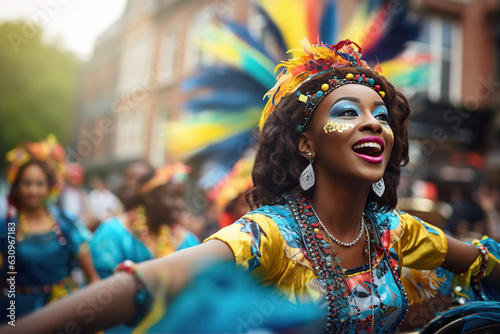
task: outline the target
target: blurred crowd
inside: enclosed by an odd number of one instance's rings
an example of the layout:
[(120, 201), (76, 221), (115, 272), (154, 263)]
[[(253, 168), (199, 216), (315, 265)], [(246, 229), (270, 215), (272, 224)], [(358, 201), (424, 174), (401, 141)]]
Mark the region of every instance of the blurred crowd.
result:
[[(7, 155), (9, 166), (7, 178), (8, 184), (4, 191), (0, 215), (1, 255), (0, 269), (3, 277), (15, 269), (19, 278), (15, 285), (17, 316), (25, 315), (88, 284), (110, 276), (118, 264), (126, 260), (140, 262), (165, 256), (175, 251), (193, 246), (220, 228), (229, 225), (248, 211), (244, 193), (252, 187), (251, 174), (252, 161), (246, 158), (236, 164), (232, 171), (205, 195), (210, 202), (204, 215), (196, 215), (190, 212), (186, 197), (186, 184), (191, 168), (181, 163), (174, 163), (155, 169), (147, 161), (133, 161), (123, 171), (120, 185), (114, 193), (100, 176), (87, 176), (82, 164), (66, 162), (64, 150), (51, 135), (47, 140), (34, 143), (21, 143)], [(2, 310), (7, 303), (8, 288), (2, 278)], [(7, 246), (15, 236), (14, 258), (9, 258), (10, 253)], [(48, 258), (57, 258), (57, 261), (43, 261)]]
[[(245, 193), (253, 187), (251, 176), (254, 155), (248, 154), (236, 163), (230, 173), (205, 194), (208, 204), (202, 215), (190, 213), (186, 189), (191, 167), (181, 163), (169, 164), (157, 169), (146, 161), (134, 161), (123, 170), (120, 184), (116, 191), (111, 190), (103, 179), (95, 175), (89, 176), (82, 165), (66, 161), (64, 149), (50, 136), (46, 141), (20, 144), (7, 155), (9, 166), (7, 178), (8, 184), (0, 210), (2, 253), (0, 265), (2, 276), (15, 269), (19, 277), (15, 288), (18, 317), (29, 313), (88, 284), (110, 276), (118, 264), (126, 260), (140, 262), (164, 256), (176, 251), (196, 245), (220, 228), (230, 225), (249, 211)], [(445, 231), (463, 240), (471, 240), (485, 234), (500, 242), (499, 190), (485, 183), (472, 192), (462, 187), (452, 187), (447, 205), (452, 209), (449, 215), (442, 215), (439, 223)], [(6, 246), (9, 242), (8, 236), (15, 237), (15, 263), (11, 263)], [(2, 310), (5, 305), (8, 287), (2, 286)], [(403, 204), (401, 209), (412, 210), (412, 205)], [(58, 259), (50, 262), (42, 260), (47, 258)]]

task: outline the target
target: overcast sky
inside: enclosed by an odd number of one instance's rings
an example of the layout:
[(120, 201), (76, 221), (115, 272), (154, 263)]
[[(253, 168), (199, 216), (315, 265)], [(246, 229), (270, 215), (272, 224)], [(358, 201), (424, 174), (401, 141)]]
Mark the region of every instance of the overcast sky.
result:
[(60, 39), (63, 47), (72, 50), (83, 59), (90, 59), (96, 37), (120, 17), (122, 14), (126, 4), (126, 0), (0, 0), (0, 21), (22, 19), (32, 22), (39, 20), (44, 20), (43, 28), (46, 32), (47, 39)]

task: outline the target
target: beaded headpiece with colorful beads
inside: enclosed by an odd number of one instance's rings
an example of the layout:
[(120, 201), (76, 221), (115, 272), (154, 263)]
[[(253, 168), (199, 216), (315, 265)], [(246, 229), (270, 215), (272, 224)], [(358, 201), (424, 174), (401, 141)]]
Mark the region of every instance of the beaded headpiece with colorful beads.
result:
[(63, 148), (57, 141), (54, 135), (49, 135), (46, 140), (40, 142), (19, 144), (13, 149), (6, 154), (6, 160), (10, 163), (7, 174), (7, 180), (12, 185), (16, 179), (22, 166), (33, 160), (43, 162), (46, 164), (55, 180), (54, 185), (50, 188), (49, 198), (51, 199), (55, 198), (59, 194), (63, 187), (66, 168), (65, 152)]
[(298, 97), (299, 101), (305, 103), (305, 107), (303, 121), (296, 127), (299, 134), (303, 130), (314, 110), (326, 95), (335, 89), (346, 84), (362, 84), (371, 88), (378, 92), (381, 97), (385, 98), (385, 92), (380, 90), (380, 85), (376, 84), (375, 80), (364, 75), (356, 75), (349, 73), (343, 77), (339, 77), (335, 76), (322, 84), (320, 89), (316, 92), (308, 92), (304, 94), (296, 90), (305, 82), (317, 75), (336, 68), (347, 67), (370, 69), (366, 62), (361, 59), (361, 47), (355, 43), (347, 39), (341, 41), (334, 45), (330, 45), (322, 42), (313, 46), (306, 38), (301, 41), (304, 50), (294, 50), (288, 51), (294, 53), (295, 57), (289, 61), (284, 61), (276, 67), (275, 71), (283, 68), (277, 79), (275, 86), (265, 94), (270, 97), (261, 115), (259, 127), (262, 128), (266, 119), (270, 115), (281, 98), (295, 91)]

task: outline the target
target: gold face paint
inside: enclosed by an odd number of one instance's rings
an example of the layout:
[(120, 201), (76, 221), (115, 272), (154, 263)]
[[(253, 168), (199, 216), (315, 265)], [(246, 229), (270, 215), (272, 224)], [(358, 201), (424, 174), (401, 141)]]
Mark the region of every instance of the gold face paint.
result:
[(330, 121), (330, 122), (326, 124), (323, 128), (325, 132), (325, 134), (330, 132), (334, 132), (336, 131), (340, 133), (341, 133), (345, 130), (349, 130), (347, 129), (352, 128), (355, 126), (351, 123), (341, 123)]
[(394, 137), (392, 129), (388, 126), (386, 127), (387, 126), (382, 127), (384, 128), (385, 132), (391, 136), (392, 137)]

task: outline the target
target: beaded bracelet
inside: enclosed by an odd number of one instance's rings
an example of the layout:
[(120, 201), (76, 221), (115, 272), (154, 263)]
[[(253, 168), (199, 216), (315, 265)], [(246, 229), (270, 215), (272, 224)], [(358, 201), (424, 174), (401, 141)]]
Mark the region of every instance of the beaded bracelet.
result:
[(144, 278), (138, 269), (136, 264), (129, 260), (127, 260), (117, 265), (115, 269), (115, 273), (120, 272), (125, 272), (133, 276), (136, 284), (137, 290), (134, 300), (135, 305), (138, 311), (131, 323), (126, 325), (130, 327), (134, 327), (140, 323), (143, 319), (149, 312), (152, 306), (153, 302), (153, 297), (146, 285)]
[(482, 262), (479, 271), (477, 275), (475, 275), (475, 279), (476, 281), (485, 276), (486, 272), (487, 265), (488, 261), (488, 249), (483, 245), (479, 243), (475, 246), (479, 249), (481, 257), (482, 257)]

